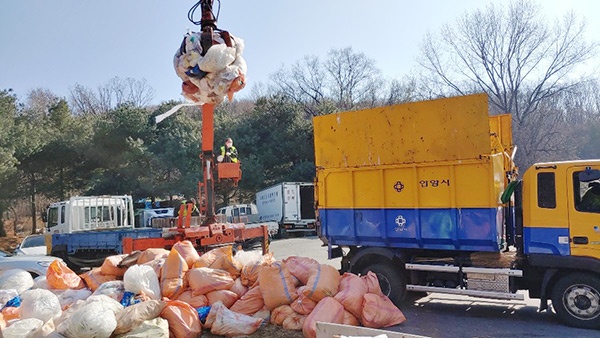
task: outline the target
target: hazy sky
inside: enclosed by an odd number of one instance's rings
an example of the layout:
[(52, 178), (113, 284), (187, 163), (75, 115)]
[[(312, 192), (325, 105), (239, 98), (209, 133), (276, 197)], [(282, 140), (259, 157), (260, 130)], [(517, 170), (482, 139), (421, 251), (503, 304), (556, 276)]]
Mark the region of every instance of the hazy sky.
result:
[[(46, 88), (61, 96), (68, 97), (70, 88), (77, 83), (93, 89), (108, 82), (113, 77), (145, 79), (156, 92), (154, 103), (170, 100), (182, 100), (180, 82), (173, 69), (172, 58), (187, 30), (200, 30), (187, 19), (188, 10), (197, 1), (187, 0), (110, 0), (94, 1), (72, 0), (5, 0), (0, 2), (0, 89), (12, 88), (20, 98), (24, 99), (28, 91), (35, 88)], [(361, 0), (222, 0), (218, 27), (244, 39), (246, 46), (244, 57), (248, 64), (248, 86), (240, 93), (242, 97), (249, 94), (253, 85), (259, 82), (268, 83), (269, 76), (283, 65), (289, 66), (307, 55), (316, 55), (325, 59), (328, 51), (349, 46), (375, 60), (377, 66), (387, 78), (400, 78), (414, 67), (419, 45), (428, 30), (437, 31), (441, 25), (454, 22), (462, 14), (487, 5), (490, 0)], [(548, 20), (558, 19), (570, 8), (588, 21), (587, 36), (591, 39), (600, 37), (600, 0), (540, 0)], [(215, 0), (215, 12), (219, 1)]]

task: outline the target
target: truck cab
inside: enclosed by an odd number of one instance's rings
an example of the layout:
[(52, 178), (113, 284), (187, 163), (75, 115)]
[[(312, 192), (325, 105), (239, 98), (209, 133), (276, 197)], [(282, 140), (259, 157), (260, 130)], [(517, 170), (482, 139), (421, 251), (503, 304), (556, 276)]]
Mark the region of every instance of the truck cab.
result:
[(239, 204), (226, 206), (219, 209), (216, 212), (217, 219), (221, 222), (236, 223), (254, 223), (259, 221), (259, 216), (257, 206), (252, 203), (250, 204)]
[(127, 228), (133, 227), (133, 204), (131, 196), (73, 196), (69, 200), (53, 203), (48, 208), (46, 222), (48, 233), (53, 234), (70, 233), (82, 231)]

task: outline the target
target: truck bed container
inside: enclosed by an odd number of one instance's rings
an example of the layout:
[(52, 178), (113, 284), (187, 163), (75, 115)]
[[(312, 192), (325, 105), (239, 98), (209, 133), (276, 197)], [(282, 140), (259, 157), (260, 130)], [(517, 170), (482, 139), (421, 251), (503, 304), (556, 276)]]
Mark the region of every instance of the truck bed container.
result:
[(331, 245), (348, 245), (496, 252), (503, 248), (503, 215), (500, 195), (505, 187), (505, 175), (509, 154), (502, 153), (502, 149), (510, 149), (510, 115), (489, 116), (487, 96), (482, 94), (413, 103), (319, 116), (314, 118), (315, 156), (317, 171), (317, 199), (321, 233)]

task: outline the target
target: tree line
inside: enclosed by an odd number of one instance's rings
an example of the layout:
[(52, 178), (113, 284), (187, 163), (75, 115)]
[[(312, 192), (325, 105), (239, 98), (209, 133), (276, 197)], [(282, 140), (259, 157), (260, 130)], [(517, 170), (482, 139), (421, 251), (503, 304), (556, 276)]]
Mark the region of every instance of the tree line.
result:
[[(417, 70), (401, 79), (387, 79), (369, 56), (350, 47), (331, 50), (324, 60), (310, 54), (274, 72), (268, 84), (255, 85), (250, 98), (219, 105), (215, 112), (215, 152), (226, 137), (232, 137), (240, 153), (243, 177), (238, 188), (223, 184), (217, 185), (218, 202), (223, 205), (232, 201), (251, 202), (256, 191), (282, 181), (312, 181), (315, 172), (311, 117), (328, 113), (480, 92), (489, 94), (491, 113), (513, 113), (513, 139), (518, 146), (517, 164), (524, 169), (536, 161), (600, 158), (600, 82), (590, 66), (596, 59), (597, 42), (584, 40), (585, 23), (570, 12), (551, 25), (541, 14), (539, 5), (531, 1), (514, 1), (501, 7), (493, 5), (463, 15), (455, 22), (426, 35), (421, 46)], [(173, 100), (152, 106), (153, 91), (144, 80), (114, 78), (95, 90), (75, 84), (68, 97), (59, 97), (45, 89), (31, 90), (22, 102), (8, 87), (0, 92), (0, 236), (6, 235), (2, 222), (10, 207), (21, 200), (29, 204), (36, 231), (35, 217), (45, 206), (38, 202), (40, 197), (50, 200), (63, 200), (74, 194), (132, 194), (134, 198), (182, 196), (191, 197), (196, 195), (198, 181), (202, 179), (199, 162), (201, 121), (199, 108), (188, 107), (157, 125), (152, 118), (179, 103)]]

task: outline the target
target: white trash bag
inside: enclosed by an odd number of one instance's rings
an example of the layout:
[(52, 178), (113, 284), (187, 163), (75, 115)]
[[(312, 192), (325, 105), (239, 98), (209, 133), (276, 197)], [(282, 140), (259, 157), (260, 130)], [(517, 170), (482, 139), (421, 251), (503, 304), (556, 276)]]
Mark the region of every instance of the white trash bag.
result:
[(159, 317), (151, 320), (147, 320), (141, 323), (138, 327), (126, 333), (116, 336), (116, 338), (169, 338), (169, 327), (168, 322), (166, 319)]
[(42, 327), (44, 323), (42, 320), (35, 318), (29, 318), (27, 319), (22, 319), (13, 323), (9, 326), (2, 330), (2, 336), (5, 338), (26, 338), (33, 337), (36, 331), (37, 331)]
[(57, 332), (68, 338), (109, 338), (117, 326), (117, 322), (114, 313), (106, 310), (102, 303), (98, 301), (92, 301), (82, 306), (78, 309), (68, 318), (57, 327)]
[(161, 299), (161, 293), (159, 281), (155, 271), (150, 265), (133, 265), (125, 272), (123, 281), (124, 281), (125, 290), (133, 293), (136, 295), (143, 293), (152, 299), (159, 300)]
[(55, 294), (48, 290), (40, 289), (33, 289), (22, 292), (21, 298), (20, 315), (22, 319), (35, 318), (42, 320), (44, 323), (51, 319), (56, 318), (62, 315), (62, 310), (59, 299)]
[(3, 273), (0, 277), (0, 289), (15, 289), (19, 295), (24, 291), (29, 289), (33, 287), (34, 283), (33, 278), (30, 273), (24, 270), (20, 269), (9, 269)]

